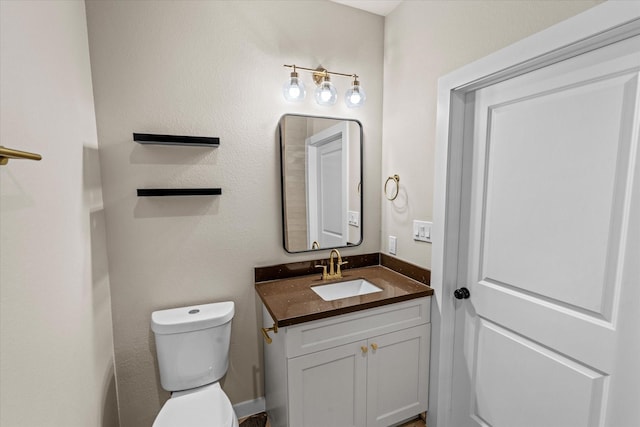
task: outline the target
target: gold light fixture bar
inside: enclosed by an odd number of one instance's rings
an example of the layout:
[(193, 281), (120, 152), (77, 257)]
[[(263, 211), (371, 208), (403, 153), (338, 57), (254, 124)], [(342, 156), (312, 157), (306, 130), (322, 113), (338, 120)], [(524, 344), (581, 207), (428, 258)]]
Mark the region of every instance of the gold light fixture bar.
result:
[(290, 65), (284, 63), (284, 67), (293, 68), (296, 70), (303, 70), (312, 72), (314, 81), (316, 84), (320, 84), (322, 77), (329, 75), (336, 75), (357, 78), (359, 77), (355, 74), (350, 74), (330, 71), (326, 69), (320, 65), (315, 69), (298, 66), (294, 64)]
[(25, 159), (34, 160), (38, 161), (42, 159), (41, 155), (34, 153), (26, 152), (0, 146), (0, 165), (6, 165), (10, 159)]

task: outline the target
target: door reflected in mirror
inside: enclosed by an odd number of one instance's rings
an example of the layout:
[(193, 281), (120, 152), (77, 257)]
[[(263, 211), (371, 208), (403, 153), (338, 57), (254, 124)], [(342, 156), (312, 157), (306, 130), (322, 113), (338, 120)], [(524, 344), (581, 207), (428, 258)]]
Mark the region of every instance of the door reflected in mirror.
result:
[(360, 245), (362, 241), (362, 127), (359, 121), (299, 115), (284, 115), (279, 122), (279, 131), (281, 155), (283, 240), (285, 250), (292, 253)]

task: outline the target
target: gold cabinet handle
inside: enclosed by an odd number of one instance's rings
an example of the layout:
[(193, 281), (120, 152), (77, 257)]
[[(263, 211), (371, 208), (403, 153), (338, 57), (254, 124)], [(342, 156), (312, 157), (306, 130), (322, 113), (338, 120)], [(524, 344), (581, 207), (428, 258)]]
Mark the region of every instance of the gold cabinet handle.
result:
[(378, 351), (378, 345), (376, 343), (372, 343), (371, 346), (372, 350), (376, 351), (377, 349)]
[(363, 354), (366, 354), (368, 351), (368, 347), (366, 346), (361, 346), (361, 350)]
[(268, 332), (272, 331), (277, 334), (278, 330), (277, 324), (273, 323), (275, 324), (270, 328), (261, 328), (261, 331), (264, 338), (267, 344), (271, 344), (272, 343), (272, 339), (268, 334)]

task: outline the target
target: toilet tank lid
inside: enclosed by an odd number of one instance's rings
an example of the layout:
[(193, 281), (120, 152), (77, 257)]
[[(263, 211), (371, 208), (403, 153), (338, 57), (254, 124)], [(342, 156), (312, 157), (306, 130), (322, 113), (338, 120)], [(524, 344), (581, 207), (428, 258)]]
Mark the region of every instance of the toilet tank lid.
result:
[(162, 310), (153, 312), (151, 318), (151, 328), (155, 334), (171, 334), (187, 332), (210, 328), (222, 325), (230, 321), (234, 315), (234, 302), (221, 302), (215, 303)]

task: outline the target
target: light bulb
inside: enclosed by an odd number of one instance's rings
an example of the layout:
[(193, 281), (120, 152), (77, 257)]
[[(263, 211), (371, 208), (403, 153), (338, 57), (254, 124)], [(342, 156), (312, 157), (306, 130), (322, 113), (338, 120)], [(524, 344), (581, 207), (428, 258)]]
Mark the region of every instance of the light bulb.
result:
[(366, 94), (360, 84), (356, 77), (353, 82), (352, 85), (345, 95), (345, 102), (349, 108), (357, 108), (363, 105), (366, 99)]
[(291, 74), (290, 78), (283, 86), (283, 94), (284, 98), (288, 101), (294, 102), (298, 102), (302, 101), (305, 97), (306, 93), (304, 84), (298, 77), (298, 73), (294, 71)]
[(323, 102), (329, 102), (331, 98), (331, 92), (329, 88), (325, 87), (321, 90), (321, 92), (320, 97)]
[(297, 85), (291, 85), (288, 90), (288, 92), (289, 98), (293, 99), (297, 99), (300, 95), (300, 87)]
[(324, 76), (322, 81), (315, 91), (315, 98), (317, 103), (321, 105), (332, 105), (336, 103), (337, 97), (337, 92), (334, 86), (330, 81), (328, 76)]

